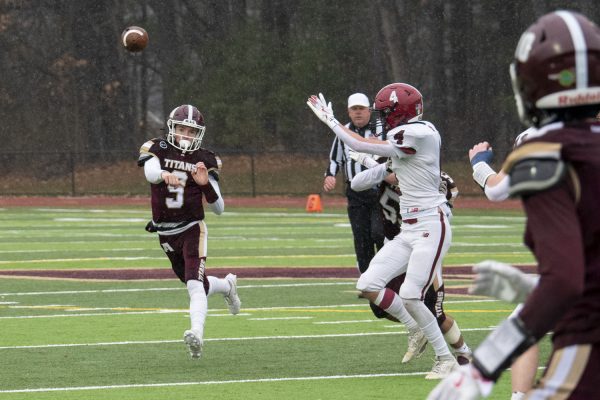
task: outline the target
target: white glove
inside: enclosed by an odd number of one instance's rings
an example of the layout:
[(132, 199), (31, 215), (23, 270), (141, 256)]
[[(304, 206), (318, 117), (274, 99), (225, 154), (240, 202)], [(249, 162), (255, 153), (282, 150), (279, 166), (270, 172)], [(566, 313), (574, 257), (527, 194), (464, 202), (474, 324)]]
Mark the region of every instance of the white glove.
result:
[(308, 99), (307, 104), (319, 119), (326, 124), (332, 129), (340, 123), (335, 119), (332, 108), (331, 102), (327, 103), (322, 93), (319, 93), (319, 97), (313, 95)]
[(348, 152), (351, 159), (368, 168), (372, 168), (380, 164), (377, 161), (373, 159), (371, 155), (365, 153), (357, 152), (351, 149), (348, 149)]
[(522, 303), (537, 284), (539, 280), (539, 276), (527, 275), (511, 265), (491, 260), (486, 260), (474, 266), (473, 271), (477, 274), (475, 278), (474, 285), (469, 289), (469, 293), (494, 297), (500, 300), (516, 303)]
[(494, 384), (493, 382), (482, 377), (478, 370), (474, 368), (471, 364), (460, 366), (438, 384), (428, 396), (426, 400), (476, 400), (488, 397)]

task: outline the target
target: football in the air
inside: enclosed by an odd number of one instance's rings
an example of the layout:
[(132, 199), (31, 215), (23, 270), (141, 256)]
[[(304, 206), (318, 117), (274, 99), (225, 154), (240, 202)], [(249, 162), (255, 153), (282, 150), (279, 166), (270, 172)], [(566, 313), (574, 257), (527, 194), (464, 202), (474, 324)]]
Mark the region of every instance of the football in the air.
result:
[(126, 28), (123, 32), (121, 36), (123, 46), (130, 52), (139, 52), (143, 50), (147, 46), (148, 42), (148, 35), (146, 31), (142, 28), (137, 26), (131, 26)]

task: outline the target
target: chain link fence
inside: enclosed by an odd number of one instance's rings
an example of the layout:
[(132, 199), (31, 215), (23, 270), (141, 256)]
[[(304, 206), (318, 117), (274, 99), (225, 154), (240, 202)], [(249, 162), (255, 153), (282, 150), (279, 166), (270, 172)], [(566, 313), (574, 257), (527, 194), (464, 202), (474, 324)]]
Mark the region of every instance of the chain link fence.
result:
[[(143, 169), (137, 166), (137, 152), (106, 152), (102, 153), (84, 152), (24, 152), (0, 153), (0, 195), (23, 196), (77, 196), (100, 195), (132, 196), (149, 194), (149, 186), (144, 176)], [(280, 196), (304, 196), (311, 193), (321, 193), (324, 173), (328, 163), (328, 149), (311, 152), (294, 152), (272, 151), (258, 152), (224, 151), (218, 152), (223, 162), (220, 180), (223, 195), (252, 197), (273, 195)], [(444, 164), (444, 169), (456, 179), (462, 194), (477, 194), (470, 177), (471, 169), (467, 161), (466, 154), (457, 154), (452, 159), (463, 155), (464, 161), (456, 161)], [(343, 177), (338, 174), (338, 185), (332, 194), (343, 195)]]

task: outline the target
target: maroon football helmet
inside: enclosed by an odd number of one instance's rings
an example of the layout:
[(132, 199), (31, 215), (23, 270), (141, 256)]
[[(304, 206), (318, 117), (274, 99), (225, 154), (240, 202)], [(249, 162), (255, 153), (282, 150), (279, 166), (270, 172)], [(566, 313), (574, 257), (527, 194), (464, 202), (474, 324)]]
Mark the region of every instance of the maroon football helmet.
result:
[(423, 111), (423, 102), (421, 93), (411, 85), (403, 83), (392, 83), (382, 88), (375, 97), (374, 110), (379, 111), (381, 116), (385, 122), (385, 131), (389, 130), (406, 123), (421, 120)]
[(556, 11), (543, 16), (523, 33), (516, 48), (515, 59), (511, 65), (510, 71), (515, 97), (520, 118), (525, 124), (538, 126), (553, 119), (552, 116), (562, 109), (600, 104), (600, 29), (595, 24), (579, 13), (567, 11)]
[[(200, 148), (201, 142), (205, 131), (204, 120), (203, 116), (197, 108), (191, 105), (181, 105), (172, 110), (169, 116), (167, 123), (169, 130), (167, 137), (167, 141), (175, 147), (184, 151), (194, 151)], [(177, 143), (175, 136), (176, 125), (183, 125), (197, 129), (195, 137), (191, 142), (188, 140), (181, 140)]]

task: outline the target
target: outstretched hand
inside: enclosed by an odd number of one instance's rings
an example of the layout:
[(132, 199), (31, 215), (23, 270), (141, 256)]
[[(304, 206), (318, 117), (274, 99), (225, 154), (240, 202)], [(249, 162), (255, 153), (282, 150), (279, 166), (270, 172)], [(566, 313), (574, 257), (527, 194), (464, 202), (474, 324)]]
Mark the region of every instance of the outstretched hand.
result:
[(483, 295), (493, 297), (507, 302), (520, 303), (524, 301), (530, 292), (534, 289), (538, 282), (538, 277), (525, 274), (518, 269), (508, 264), (503, 263), (491, 260), (486, 260), (474, 266), (473, 271), (477, 274), (475, 278), (473, 286), (469, 289), (469, 294)]
[(491, 392), (493, 386), (493, 382), (485, 379), (481, 375), (471, 364), (467, 364), (458, 368), (440, 382), (428, 396), (426, 400), (477, 400), (487, 397)]
[(308, 98), (307, 104), (310, 108), (320, 120), (326, 124), (332, 129), (340, 123), (335, 119), (331, 103), (330, 101), (328, 104), (321, 92), (318, 97), (314, 95)]

